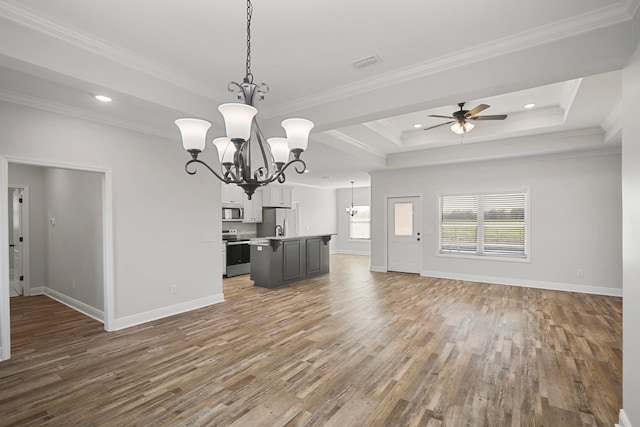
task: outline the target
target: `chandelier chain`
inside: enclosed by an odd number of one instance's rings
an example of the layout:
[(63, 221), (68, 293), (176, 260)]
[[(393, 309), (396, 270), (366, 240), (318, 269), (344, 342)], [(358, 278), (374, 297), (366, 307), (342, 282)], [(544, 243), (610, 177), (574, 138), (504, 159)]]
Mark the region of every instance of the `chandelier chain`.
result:
[(253, 75), (251, 71), (251, 22), (253, 9), (251, 1), (247, 0), (247, 46), (246, 69), (246, 78), (251, 84), (253, 81)]

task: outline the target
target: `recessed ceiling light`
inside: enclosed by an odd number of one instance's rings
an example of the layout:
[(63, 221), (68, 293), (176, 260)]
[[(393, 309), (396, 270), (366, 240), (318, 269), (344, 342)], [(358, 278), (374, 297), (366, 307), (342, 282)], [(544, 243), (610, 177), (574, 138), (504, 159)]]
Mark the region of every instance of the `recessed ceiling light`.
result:
[(422, 126), (422, 124), (417, 123), (419, 124), (414, 124), (413, 127), (417, 129), (417, 128), (421, 128)]
[(537, 104), (533, 103), (529, 103), (524, 105), (524, 108), (529, 109), (533, 108)]
[(109, 97), (104, 95), (95, 95), (95, 98), (100, 101), (103, 102), (110, 102), (113, 100)]

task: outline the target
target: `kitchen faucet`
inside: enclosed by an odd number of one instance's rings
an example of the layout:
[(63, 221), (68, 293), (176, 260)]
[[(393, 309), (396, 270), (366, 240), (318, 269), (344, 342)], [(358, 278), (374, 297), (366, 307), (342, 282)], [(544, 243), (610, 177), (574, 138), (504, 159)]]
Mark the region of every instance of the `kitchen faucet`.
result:
[(278, 237), (282, 237), (283, 235), (283, 230), (282, 226), (278, 224), (278, 225), (275, 226), (275, 236)]

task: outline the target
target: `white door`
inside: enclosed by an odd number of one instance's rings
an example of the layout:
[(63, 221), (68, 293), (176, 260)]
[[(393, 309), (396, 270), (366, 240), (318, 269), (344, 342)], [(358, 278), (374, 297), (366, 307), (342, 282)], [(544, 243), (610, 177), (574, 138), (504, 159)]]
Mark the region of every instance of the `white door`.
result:
[(388, 265), (387, 270), (392, 271), (412, 273), (420, 273), (421, 269), (422, 249), (421, 235), (422, 219), (420, 201), (420, 197), (404, 197), (400, 198), (389, 198), (387, 201), (387, 214), (388, 222), (387, 226), (388, 234)]
[(22, 189), (14, 188), (10, 188), (9, 192), (11, 200), (9, 207), (10, 243), (10, 276), (11, 296), (24, 295), (23, 284), (21, 278), (23, 275), (23, 254), (22, 250), (23, 244), (22, 239), (23, 235), (22, 212), (23, 207), (22, 200)]

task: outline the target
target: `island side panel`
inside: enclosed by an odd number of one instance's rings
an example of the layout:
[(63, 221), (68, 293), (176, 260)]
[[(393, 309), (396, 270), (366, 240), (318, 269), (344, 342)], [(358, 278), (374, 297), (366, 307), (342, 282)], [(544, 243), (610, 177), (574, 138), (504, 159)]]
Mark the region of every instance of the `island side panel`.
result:
[(284, 241), (282, 246), (283, 254), (283, 280), (286, 282), (293, 281), (301, 278), (303, 274), (302, 263), (302, 244), (301, 240), (291, 240), (287, 241)]
[(251, 248), (250, 258), (251, 262), (250, 277), (254, 284), (263, 287), (275, 287), (282, 283), (282, 263), (281, 248), (279, 254), (269, 246), (262, 246), (252, 245)]
[(310, 238), (306, 240), (306, 275), (313, 275), (320, 274), (322, 270), (322, 240), (319, 238)]

